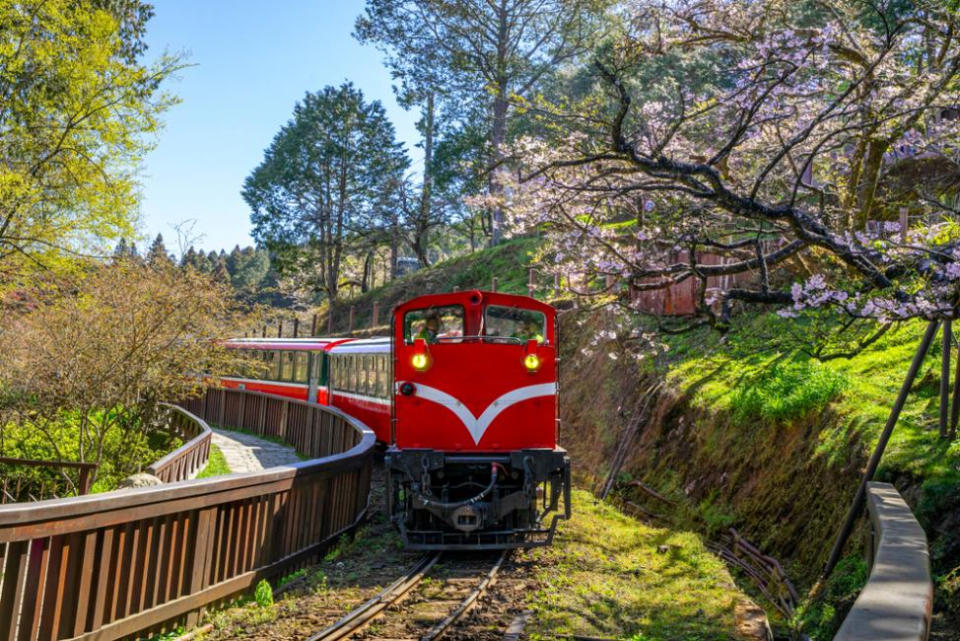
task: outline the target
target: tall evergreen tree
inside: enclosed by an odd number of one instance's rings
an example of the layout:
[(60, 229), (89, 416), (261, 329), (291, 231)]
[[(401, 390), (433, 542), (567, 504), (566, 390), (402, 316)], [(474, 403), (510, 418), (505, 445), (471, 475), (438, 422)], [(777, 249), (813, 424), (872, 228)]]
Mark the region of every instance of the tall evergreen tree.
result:
[(315, 93), (309, 93), (296, 105), (292, 120), (283, 127), (267, 150), (263, 161), (246, 180), (242, 194), (251, 209), (254, 238), (276, 255), (278, 270), (303, 273), (310, 284), (333, 300), (338, 294), (346, 245), (355, 239), (382, 233), (389, 217), (382, 195), (403, 173), (409, 164), (405, 151), (395, 139), (394, 129), (379, 101), (366, 102), (361, 91), (348, 82), (338, 87), (329, 86)]
[(168, 265), (173, 263), (173, 259), (167, 250), (165, 246), (162, 234), (158, 233), (156, 237), (148, 249), (145, 257), (149, 265)]

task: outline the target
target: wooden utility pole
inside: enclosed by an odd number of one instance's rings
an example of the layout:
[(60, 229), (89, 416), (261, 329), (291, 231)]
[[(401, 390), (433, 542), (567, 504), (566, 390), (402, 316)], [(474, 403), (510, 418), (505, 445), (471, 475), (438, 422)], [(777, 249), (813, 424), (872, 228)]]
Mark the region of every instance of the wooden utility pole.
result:
[(925, 333), (915, 354), (884, 428), (868, 464), (842, 527), (836, 539), (823, 572), (811, 592), (815, 593), (822, 589), (841, 557), (843, 548), (856, 523), (858, 517), (865, 503), (867, 485), (873, 478), (899, 417), (921, 365), (934, 339), (940, 322), (934, 320), (929, 322)]

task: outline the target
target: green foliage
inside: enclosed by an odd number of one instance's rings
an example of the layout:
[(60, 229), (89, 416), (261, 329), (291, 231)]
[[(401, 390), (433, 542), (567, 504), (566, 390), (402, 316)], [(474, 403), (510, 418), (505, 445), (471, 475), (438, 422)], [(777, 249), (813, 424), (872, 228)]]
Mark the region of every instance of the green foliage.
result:
[(790, 626), (795, 630), (801, 630), (812, 639), (829, 639), (833, 637), (866, 581), (869, 574), (867, 564), (862, 555), (854, 554), (842, 558), (828, 581), (826, 591), (815, 601), (807, 601), (798, 606)]
[[(515, 238), (496, 246), (438, 263), (428, 268), (417, 270), (351, 300), (347, 303), (355, 306), (357, 327), (368, 326), (374, 300), (379, 303), (379, 321), (384, 324), (389, 321), (385, 311), (400, 302), (422, 294), (448, 292), (456, 287), (463, 291), (470, 289), (490, 289), (494, 277), (498, 278), (498, 291), (519, 294), (527, 294), (528, 267), (534, 265), (540, 242), (534, 238)], [(342, 308), (334, 309), (334, 330), (342, 332), (347, 329), (348, 317)], [(538, 298), (552, 292), (552, 280), (539, 282)]]
[[(120, 256), (110, 264), (89, 264), (83, 279), (66, 279), (24, 294), (40, 303), (15, 309), (0, 308), (4, 320), (0, 324), (0, 379), (6, 382), (0, 412), (3, 441), (16, 443), (17, 449), (48, 452), (39, 458), (100, 463), (95, 487), (114, 487), (118, 476), (133, 473), (155, 460), (154, 451), (170, 444), (153, 442), (165, 431), (169, 418), (162, 402), (187, 398), (226, 372), (235, 371), (247, 361), (215, 339), (230, 336), (241, 321), (234, 302), (222, 288), (190, 269), (179, 269), (167, 264), (147, 265)], [(183, 374), (194, 372), (208, 372), (208, 379)]]
[[(144, 430), (138, 415), (121, 412), (113, 412), (118, 422), (116, 428), (107, 432), (102, 442), (102, 458), (90, 491), (94, 493), (114, 490), (125, 477), (138, 472), (182, 444), (181, 439), (162, 430)], [(75, 411), (63, 411), (53, 420), (10, 422), (0, 427), (0, 456), (53, 461), (79, 461), (90, 456), (80, 449), (85, 445), (89, 446), (90, 440), (83, 430), (89, 430), (89, 421), (85, 423), (81, 414)], [(2, 475), (16, 476), (36, 488), (42, 483), (48, 486), (61, 487), (72, 493), (73, 489), (57, 472), (46, 468), (17, 468), (2, 469)], [(93, 422), (101, 423), (108, 412), (100, 410), (94, 412)], [(73, 484), (78, 480), (77, 473), (72, 471), (67, 473)]]
[(308, 574), (306, 568), (301, 568), (293, 572), (283, 576), (278, 583), (278, 589), (280, 589), (287, 585), (304, 577)]
[(307, 287), (326, 293), (329, 299), (336, 300), (341, 282), (341, 269), (350, 243), (355, 247), (389, 227), (398, 204), (388, 197), (395, 192), (409, 163), (405, 150), (395, 139), (395, 131), (379, 101), (365, 102), (362, 92), (348, 82), (338, 87), (329, 86), (315, 93), (309, 93), (295, 106), (293, 119), (281, 129), (265, 153), (263, 162), (245, 179), (242, 196), (250, 207), (254, 238), (273, 251), (280, 274), (299, 275)]
[(256, 586), (254, 594), (254, 599), (260, 608), (267, 608), (274, 605), (274, 597), (272, 587), (266, 579), (262, 579)]
[(211, 449), (207, 465), (198, 473), (196, 478), (200, 479), (205, 478), (209, 478), (222, 475), (230, 474), (231, 470), (221, 450), (215, 444), (211, 444)]
[(776, 421), (783, 421), (801, 417), (808, 413), (821, 410), (844, 389), (845, 380), (842, 375), (813, 360), (802, 360), (773, 365), (745, 378), (733, 392), (730, 401), (735, 420), (744, 421), (760, 418)]
[(158, 127), (158, 117), (173, 100), (159, 90), (162, 83), (178, 66), (178, 60), (164, 55), (149, 67), (138, 62), (144, 26), (150, 14), (149, 6), (137, 0), (28, 0), (0, 3), (0, 91), (0, 120), (3, 124), (0, 148), (0, 286), (15, 274), (35, 269), (39, 264), (49, 268), (73, 266), (73, 252), (102, 248), (102, 241), (132, 232), (136, 216), (136, 169)]
[(353, 538), (348, 534), (343, 534), (338, 540), (335, 546), (326, 553), (324, 557), (324, 561), (329, 562), (337, 559), (346, 554), (351, 549), (353, 542)]

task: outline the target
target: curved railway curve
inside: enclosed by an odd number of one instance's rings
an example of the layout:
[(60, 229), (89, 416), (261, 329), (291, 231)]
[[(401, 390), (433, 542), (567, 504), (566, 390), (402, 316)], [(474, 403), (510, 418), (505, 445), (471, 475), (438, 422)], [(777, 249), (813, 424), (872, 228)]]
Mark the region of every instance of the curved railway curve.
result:
[[(0, 639), (13, 641), (102, 640), (149, 635), (196, 624), (203, 609), (243, 592), (261, 580), (305, 566), (360, 523), (367, 513), (375, 436), (365, 425), (336, 409), (242, 390), (211, 389), (203, 396), (186, 402), (176, 413), (192, 423), (199, 438), (210, 439), (207, 421), (285, 440), (311, 460), (261, 471), (81, 497), (0, 506)], [(196, 444), (188, 443), (172, 460), (179, 460), (174, 477), (187, 472), (196, 458)]]

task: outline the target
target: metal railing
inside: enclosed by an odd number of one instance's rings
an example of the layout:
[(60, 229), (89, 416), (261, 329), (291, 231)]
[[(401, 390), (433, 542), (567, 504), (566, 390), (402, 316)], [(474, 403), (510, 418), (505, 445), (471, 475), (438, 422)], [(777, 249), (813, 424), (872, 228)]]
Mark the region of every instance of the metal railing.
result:
[(167, 631), (179, 625), (194, 626), (202, 609), (250, 588), (260, 580), (306, 564), (358, 524), (366, 513), (375, 437), (367, 427), (335, 409), (242, 390), (214, 390), (185, 404), (198, 418), (282, 438), (313, 459), (280, 468), (37, 503), (0, 506), (0, 640), (44, 641), (58, 639), (108, 640)]
[(933, 593), (926, 534), (894, 486), (887, 483), (870, 482), (867, 491), (867, 503), (872, 529), (871, 543), (868, 548), (872, 571), (867, 582), (834, 638), (835, 641), (924, 641), (928, 638), (933, 601)]

